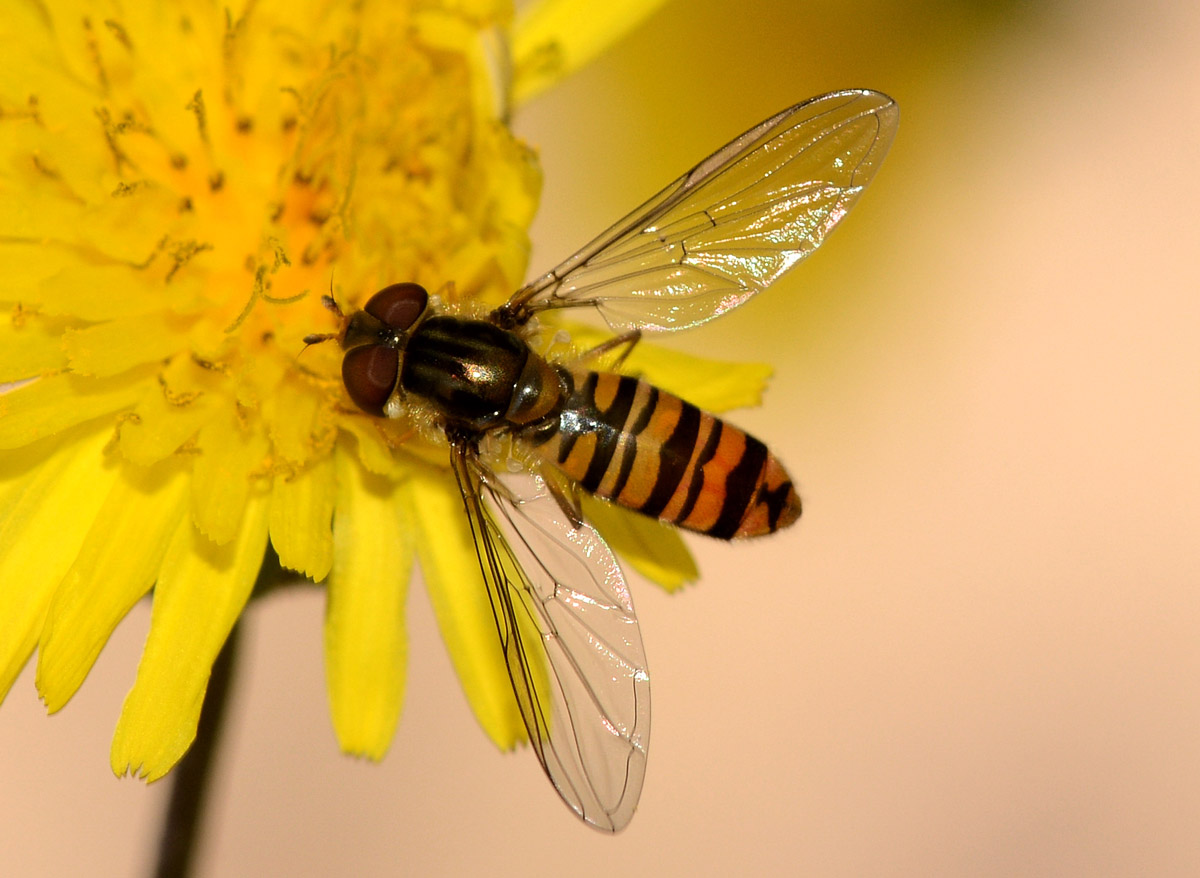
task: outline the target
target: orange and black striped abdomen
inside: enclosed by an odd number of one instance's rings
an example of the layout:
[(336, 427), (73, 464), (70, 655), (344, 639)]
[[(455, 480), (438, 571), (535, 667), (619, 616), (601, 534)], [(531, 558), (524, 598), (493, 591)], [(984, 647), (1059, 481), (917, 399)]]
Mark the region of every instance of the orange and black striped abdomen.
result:
[(558, 467), (589, 492), (637, 511), (692, 530), (727, 539), (766, 534), (793, 523), (801, 513), (800, 501), (784, 468), (761, 441), (689, 403), (636, 378), (609, 373), (586, 372), (571, 375), (574, 385), (552, 430), (543, 429), (527, 436), (542, 459)]

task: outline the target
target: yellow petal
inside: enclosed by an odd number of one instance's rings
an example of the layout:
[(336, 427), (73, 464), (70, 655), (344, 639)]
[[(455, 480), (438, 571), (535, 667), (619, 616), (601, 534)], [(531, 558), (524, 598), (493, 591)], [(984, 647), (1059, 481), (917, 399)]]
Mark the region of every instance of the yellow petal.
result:
[[(66, 228), (72, 241), (85, 253), (100, 253), (140, 274), (142, 279), (131, 283), (153, 288), (157, 294), (151, 311), (161, 307), (164, 289), (160, 286), (171, 265), (163, 254), (164, 230), (178, 210), (178, 197), (172, 187), (114, 175), (106, 171), (91, 181), (94, 188), (103, 190), (92, 195), (85, 194), (89, 201), (87, 208), (79, 207)], [(92, 319), (103, 319), (137, 312), (130, 309), (146, 300), (143, 294), (133, 293), (131, 303), (118, 304), (107, 300), (119, 298), (124, 294), (122, 286), (105, 283), (101, 288), (92, 290), (98, 315)], [(94, 164), (105, 157), (94, 147), (66, 152), (57, 144), (47, 159), (58, 170), (72, 165), (77, 155), (91, 159)], [(194, 295), (199, 287), (197, 279), (174, 277), (165, 291), (173, 296)], [(59, 286), (53, 305), (48, 301), (46, 311), (80, 300), (80, 296)], [(50, 234), (62, 235), (61, 226)], [(116, 280), (114, 275), (103, 280)], [(51, 313), (65, 313), (54, 309)], [(132, 285), (127, 278), (125, 286)]]
[[(83, 221), (82, 206), (76, 202), (54, 197), (34, 199), (22, 196), (30, 190), (28, 180), (5, 178), (14, 184), (0, 191), (0, 238), (13, 239), (20, 243), (31, 241), (60, 241), (64, 229), (76, 229)], [(37, 304), (41, 301), (38, 291), (46, 278), (52, 276), (54, 272), (36, 272), (42, 276), (36, 279), (27, 271), (18, 271), (15, 284), (5, 286), (4, 297), (6, 301), (21, 301), (27, 304)], [(33, 164), (31, 160), (36, 154), (39, 163), (46, 163), (37, 149), (21, 149), (21, 144), (15, 144), (15, 154)], [(10, 135), (11, 127), (6, 123), (5, 134)], [(18, 131), (15, 140), (24, 140)], [(6, 149), (6, 155), (13, 155)]]
[(78, 374), (98, 376), (116, 375), (136, 365), (163, 360), (184, 347), (185, 333), (190, 321), (165, 312), (160, 312), (117, 319), (82, 329), (68, 330), (62, 338), (72, 371)]
[(301, 467), (313, 457), (323, 439), (334, 435), (327, 408), (320, 406), (321, 400), (310, 388), (292, 377), (280, 384), (266, 412), (273, 449), (286, 462)]
[(414, 17), (415, 34), (422, 44), (443, 50), (466, 62), (471, 74), (466, 79), (471, 88), (473, 111), (476, 117), (482, 119), (498, 118), (502, 113), (503, 100), (493, 87), (497, 78), (491, 75), (490, 62), (484, 41), (480, 39), (480, 30), (458, 15), (431, 7)]
[(162, 307), (162, 289), (149, 284), (145, 273), (124, 265), (99, 266), (82, 263), (72, 263), (44, 281), (33, 296), (32, 303), (45, 314), (72, 316), (91, 321), (99, 321), (160, 311)]
[(60, 370), (66, 366), (66, 359), (61, 346), (61, 335), (68, 324), (64, 320), (44, 317), (15, 310), (0, 315), (0, 383), (17, 381), (33, 377), (46, 372)]
[(74, 561), (55, 593), (41, 636), (36, 683), (50, 713), (62, 708), (82, 683), (115, 626), (155, 582), (169, 539), (185, 517), (186, 481), (183, 465), (177, 461), (168, 461), (148, 471), (125, 465), (111, 487)]
[(619, 556), (645, 577), (672, 591), (699, 578), (699, 571), (681, 536), (676, 529), (659, 521), (586, 495), (582, 495), (584, 516), (592, 523)]
[(400, 510), (393, 482), (367, 472), (348, 451), (341, 449), (334, 455), (337, 475), (337, 502), (333, 525), (334, 571), (328, 585), (325, 636), (326, 671), (333, 722), (340, 746), (345, 752), (374, 759), (383, 758), (394, 736), (402, 707), (407, 650), (404, 626), (404, 607), (413, 561), (413, 531)]
[(255, 472), (261, 470), (270, 448), (262, 432), (240, 424), (232, 406), (227, 406), (212, 417), (199, 431), (191, 482), (191, 492), (193, 521), (202, 533), (218, 545), (223, 545), (235, 537), (240, 527), (244, 510), (251, 491)]
[(334, 554), (331, 526), (338, 486), (334, 476), (333, 459), (331, 455), (317, 459), (307, 468), (290, 477), (276, 476), (272, 486), (270, 528), (271, 541), (283, 567), (299, 572), (315, 581), (322, 581), (330, 571)]
[(214, 391), (215, 378), (186, 356), (179, 356), (167, 366), (158, 382), (148, 386), (133, 411), (134, 417), (122, 423), (119, 431), (121, 452), (130, 462), (148, 467), (172, 454), (212, 418), (221, 401), (219, 394)]
[[(38, 289), (45, 280), (60, 271), (71, 258), (63, 250), (47, 247), (40, 242), (4, 240), (2, 236), (4, 229), (0, 228), (0, 262), (4, 267), (4, 283), (0, 293), (6, 303), (21, 302), (27, 309), (33, 302)], [(0, 217), (11, 218), (8, 209), (22, 202), (20, 195), (0, 194)], [(20, 230), (14, 230), (14, 234), (20, 234)]]
[(504, 750), (525, 739), (525, 731), (505, 667), (492, 612), (458, 489), (449, 471), (414, 466), (414, 476), (402, 485), (407, 510), (416, 526), (418, 558), (440, 629), (469, 702), (484, 731)]
[(262, 562), (267, 536), (267, 501), (265, 496), (255, 496), (248, 503), (239, 537), (225, 546), (217, 546), (199, 534), (188, 517), (180, 519), (161, 567), (154, 594), (150, 630), (133, 687), (124, 703), (111, 748), (111, 765), (116, 775), (132, 774), (151, 781), (162, 777), (184, 754), (194, 738), (212, 664), (249, 597)]
[(116, 477), (117, 467), (104, 465), (103, 448), (108, 438), (107, 431), (93, 431), (90, 435), (78, 436), (53, 448), (24, 449), (4, 455), (0, 480), (4, 487), (0, 500), (0, 698), (1, 702), (37, 643), (46, 611), (60, 581), (67, 572)]
[(152, 373), (144, 367), (114, 378), (94, 379), (65, 374), (43, 377), (13, 391), (0, 395), (0, 449), (16, 448), (103, 415), (107, 415), (132, 406), (144, 395)]
[(357, 415), (342, 416), (338, 422), (339, 428), (354, 437), (356, 453), (360, 461), (370, 472), (380, 475), (396, 476), (400, 474), (402, 466), (393, 455), (383, 436), (377, 428), (373, 419)]
[(659, 9), (666, 0), (607, 0), (603, 3), (592, 0), (536, 0), (525, 5), (519, 13), (513, 29), (512, 48), (514, 72), (513, 94), (515, 103), (522, 103), (584, 66)]
[[(772, 367), (764, 363), (741, 363), (694, 356), (671, 350), (643, 340), (638, 343), (625, 361), (622, 372), (638, 375), (651, 383), (711, 412), (722, 412), (732, 409), (759, 405), (768, 380), (773, 372)], [(573, 343), (581, 352), (611, 338), (611, 334), (587, 327), (573, 326), (569, 330)]]
[(287, 370), (287, 362), (275, 356), (265, 356), (260, 354), (243, 363), (238, 372), (235, 395), (239, 404), (246, 408), (257, 409), (261, 407), (264, 400), (273, 394)]

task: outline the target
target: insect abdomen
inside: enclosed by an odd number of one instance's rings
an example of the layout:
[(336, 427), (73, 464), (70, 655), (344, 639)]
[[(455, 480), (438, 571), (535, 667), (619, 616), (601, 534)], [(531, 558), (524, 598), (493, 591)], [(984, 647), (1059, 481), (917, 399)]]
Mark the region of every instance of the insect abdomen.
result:
[(575, 387), (558, 419), (556, 432), (538, 435), (537, 454), (560, 469), (591, 493), (676, 525), (724, 539), (768, 534), (795, 521), (801, 513), (800, 501), (784, 468), (760, 440), (683, 400), (636, 378), (608, 373), (589, 372), (575, 375)]

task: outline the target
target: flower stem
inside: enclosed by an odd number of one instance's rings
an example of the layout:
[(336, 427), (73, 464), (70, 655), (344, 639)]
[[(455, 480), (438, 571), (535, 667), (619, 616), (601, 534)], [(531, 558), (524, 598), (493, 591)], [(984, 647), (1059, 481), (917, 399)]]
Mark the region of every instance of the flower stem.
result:
[(192, 872), (209, 783), (229, 697), (235, 665), (240, 626), (235, 624), (214, 663), (193, 744), (175, 769), (170, 799), (161, 836), (155, 878), (185, 878)]

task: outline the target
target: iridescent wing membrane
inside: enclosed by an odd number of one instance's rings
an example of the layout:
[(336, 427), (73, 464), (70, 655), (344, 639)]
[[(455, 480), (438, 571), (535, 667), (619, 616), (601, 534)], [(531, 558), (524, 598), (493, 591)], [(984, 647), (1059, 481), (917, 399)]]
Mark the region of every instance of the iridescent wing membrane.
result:
[[(816, 249), (859, 197), (888, 150), (898, 122), (898, 109), (890, 97), (871, 91), (843, 91), (816, 98), (779, 113), (722, 148), (550, 272), (518, 291), (493, 317), (499, 325), (520, 325), (542, 310), (593, 306), (614, 330), (677, 330), (700, 324), (738, 306)], [(537, 476), (498, 475), (485, 465), (471, 439), (452, 438), (451, 458), (470, 523), (513, 690), (533, 748), (560, 796), (581, 817), (595, 827), (616, 832), (630, 820), (641, 792), (649, 732), (649, 683), (639, 630), (626, 584), (612, 552), (590, 525), (574, 526)]]
[(628, 823), (636, 807), (644, 777), (649, 730), (649, 682), (639, 628), (624, 579), (613, 553), (591, 526), (570, 524), (539, 477), (525, 474), (501, 476), (482, 465), (473, 447), (458, 442), (452, 446), (452, 460), (467, 511), (512, 686), (531, 743), (545, 771), (561, 797), (582, 819), (601, 830), (616, 831)]
[(518, 291), (505, 307), (521, 321), (544, 309), (585, 306), (595, 307), (614, 330), (671, 331), (695, 326), (737, 307), (817, 249), (869, 184), (894, 138), (900, 112), (891, 97), (868, 90), (848, 90), (817, 97), (776, 114), (717, 151), (550, 272)]

